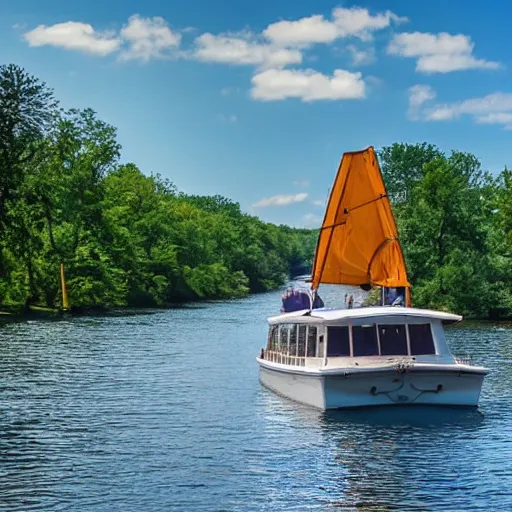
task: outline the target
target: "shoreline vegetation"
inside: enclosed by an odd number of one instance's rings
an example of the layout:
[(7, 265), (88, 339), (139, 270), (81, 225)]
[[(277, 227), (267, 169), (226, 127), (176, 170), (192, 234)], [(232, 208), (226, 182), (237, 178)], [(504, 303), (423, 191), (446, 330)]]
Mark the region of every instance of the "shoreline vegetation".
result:
[(69, 303), (73, 312), (125, 307), (160, 307), (197, 300), (237, 298), (278, 288), (288, 276), (308, 272), (316, 243), (316, 231), (274, 225), (242, 212), (239, 204), (221, 196), (196, 196), (178, 191), (174, 184), (158, 175), (146, 175), (132, 163), (119, 164), (121, 148), (116, 139), (116, 129), (99, 119), (91, 109), (62, 111), (58, 106), (51, 89), (16, 65), (0, 66), (0, 310), (17, 314), (55, 313), (62, 309), (60, 266), (64, 265)]
[[(140, 308), (161, 308), (187, 302), (236, 298), (279, 288), (288, 277), (309, 272), (319, 231), (266, 223), (241, 211), (239, 204), (221, 196), (197, 196), (179, 192), (173, 183), (159, 175), (145, 175), (134, 163), (119, 164), (121, 150), (114, 127), (100, 120), (92, 109), (62, 111), (54, 97), (53, 90), (20, 67), (12, 64), (0, 66), (0, 319), (62, 314), (60, 266), (64, 264), (69, 301), (73, 313)], [(392, 202), (412, 288), (413, 306), (453, 311), (469, 318), (498, 320), (512, 319), (512, 173), (505, 168), (497, 177), (482, 170), (479, 160), (472, 154), (454, 151), (447, 155), (431, 144), (395, 144), (381, 149), (378, 154), (386, 186)]]

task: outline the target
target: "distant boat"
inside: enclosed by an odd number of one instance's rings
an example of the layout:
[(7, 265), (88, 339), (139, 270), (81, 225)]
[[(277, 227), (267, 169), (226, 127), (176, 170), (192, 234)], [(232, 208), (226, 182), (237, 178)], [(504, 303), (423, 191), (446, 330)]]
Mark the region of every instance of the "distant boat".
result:
[[(342, 158), (326, 210), (317, 245), (309, 293), (299, 290), (302, 309), (297, 309), (296, 302), (289, 299), (291, 292), (283, 297), (283, 314), (269, 318), (269, 331), (267, 345), (258, 358), (261, 384), (288, 398), (323, 410), (367, 406), (408, 404), (460, 406), (477, 406), (483, 382), (487, 369), (456, 358), (448, 347), (443, 326), (460, 322), (461, 316), (444, 312), (412, 308), (410, 289), (404, 260), (391, 207), (373, 146), (361, 151), (345, 153)], [(380, 305), (360, 308), (330, 309), (323, 307), (316, 292), (320, 284), (332, 284), (358, 286), (365, 290), (380, 288)]]

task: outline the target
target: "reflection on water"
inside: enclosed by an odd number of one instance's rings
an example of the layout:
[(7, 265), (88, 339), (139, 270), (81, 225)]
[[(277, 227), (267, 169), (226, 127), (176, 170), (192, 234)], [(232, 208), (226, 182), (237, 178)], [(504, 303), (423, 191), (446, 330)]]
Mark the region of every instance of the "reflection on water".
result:
[[(362, 411), (351, 411), (346, 414), (330, 413), (325, 416), (324, 427), (338, 452), (336, 462), (348, 470), (343, 489), (344, 500), (338, 504), (342, 508), (380, 507), (393, 509), (430, 510), (433, 503), (439, 510), (447, 510), (452, 507), (457, 510), (464, 510), (467, 504), (465, 493), (458, 496), (455, 489), (473, 486), (468, 482), (451, 482), (445, 494), (439, 486), (444, 482), (449, 483), (454, 477), (454, 466), (446, 467), (444, 460), (446, 452), (456, 458), (464, 455), (466, 439), (477, 435), (483, 420), (482, 414), (476, 411), (400, 407), (395, 410), (378, 409)], [(462, 444), (452, 439), (465, 439)], [(339, 487), (334, 491), (339, 494)], [(472, 464), (480, 464), (474, 460)]]
[(455, 408), (441, 408), (426, 406), (417, 406), (413, 408), (405, 406), (366, 408), (343, 411), (326, 411), (323, 418), (326, 425), (332, 425), (337, 429), (343, 422), (347, 427), (360, 426), (371, 426), (396, 427), (402, 426), (409, 427), (434, 428), (448, 428), (453, 427), (457, 428), (480, 425), (484, 418), (482, 413), (479, 409)]
[(233, 302), (213, 303), (131, 316), (72, 318), (57, 322), (28, 322), (0, 327), (0, 509), (14, 511), (247, 511), (372, 510), (429, 511), (512, 510), (512, 385), (512, 327), (487, 324), (468, 324), (448, 329), (449, 341), (455, 352), (471, 354), (475, 362), (488, 366), (491, 372), (485, 381), (479, 410), (398, 407), (349, 411), (322, 412), (296, 404), (261, 388), (255, 358), (266, 339), (266, 317), (279, 310), (279, 294), (271, 293)]

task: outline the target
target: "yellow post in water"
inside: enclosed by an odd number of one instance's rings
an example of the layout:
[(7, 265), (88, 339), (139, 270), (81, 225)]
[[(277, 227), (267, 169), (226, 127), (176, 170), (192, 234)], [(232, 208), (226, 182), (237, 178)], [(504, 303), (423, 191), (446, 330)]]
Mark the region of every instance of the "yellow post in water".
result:
[(63, 311), (69, 311), (69, 304), (67, 291), (65, 279), (64, 269), (64, 265), (65, 264), (61, 263), (60, 268), (61, 278), (62, 300), (62, 307)]

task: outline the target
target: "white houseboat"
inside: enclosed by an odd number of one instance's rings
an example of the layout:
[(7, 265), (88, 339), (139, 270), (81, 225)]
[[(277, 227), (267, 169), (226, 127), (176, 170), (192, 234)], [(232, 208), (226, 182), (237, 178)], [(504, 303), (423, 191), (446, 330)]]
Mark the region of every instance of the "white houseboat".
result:
[[(366, 150), (343, 155), (320, 232), (313, 268), (309, 306), (304, 310), (304, 293), (295, 293), (299, 300), (283, 302), (285, 312), (269, 319), (269, 333), (267, 345), (258, 358), (261, 383), (275, 392), (296, 401), (322, 409), (405, 404), (460, 406), (477, 406), (484, 377), (489, 372), (486, 368), (472, 365), (469, 360), (458, 360), (451, 352), (445, 338), (444, 325), (458, 323), (463, 317), (451, 313), (413, 308), (405, 264), (388, 198), (374, 151), (371, 147)], [(380, 306), (338, 309), (326, 309), (316, 292), (320, 283), (356, 285), (366, 290), (377, 287), (382, 289)]]
[(269, 337), (267, 347), (258, 359), (262, 384), (280, 394), (297, 401), (322, 409), (395, 404), (431, 404), (461, 406), (477, 406), (483, 379), (488, 370), (456, 359), (451, 353), (446, 342), (443, 325), (457, 323), (462, 317), (446, 313), (419, 309), (378, 306), (354, 309), (298, 311), (270, 318)]

